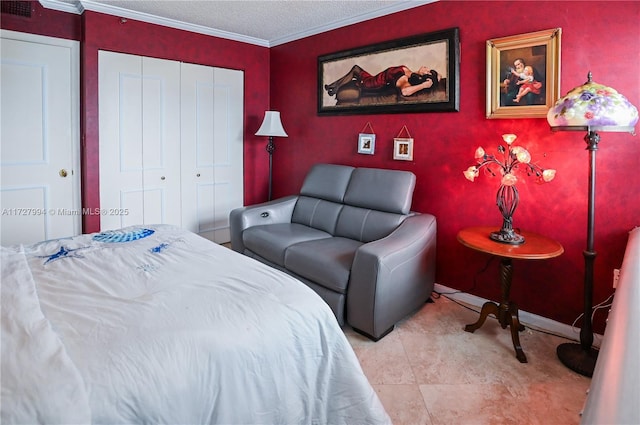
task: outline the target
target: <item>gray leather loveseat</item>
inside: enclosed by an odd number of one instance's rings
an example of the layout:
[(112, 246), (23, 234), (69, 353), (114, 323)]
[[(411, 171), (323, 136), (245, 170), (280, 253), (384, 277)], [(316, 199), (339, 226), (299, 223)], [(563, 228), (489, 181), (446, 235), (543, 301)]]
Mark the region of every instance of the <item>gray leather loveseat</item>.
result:
[(231, 244), (233, 249), (294, 276), (315, 290), (330, 306), (341, 325), (347, 322), (352, 328), (374, 340), (378, 340), (391, 331), (397, 322), (417, 309), (428, 300), (434, 286), (436, 247), (436, 220), (433, 215), (410, 212), (416, 177), (411, 172), (317, 163), (307, 174), (299, 194), (256, 205), (235, 209), (230, 213)]

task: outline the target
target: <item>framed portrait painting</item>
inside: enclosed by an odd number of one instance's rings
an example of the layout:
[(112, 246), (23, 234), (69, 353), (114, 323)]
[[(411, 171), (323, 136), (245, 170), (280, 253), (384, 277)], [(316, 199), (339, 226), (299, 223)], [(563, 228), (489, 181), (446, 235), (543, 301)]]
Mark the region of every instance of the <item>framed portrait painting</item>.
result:
[(329, 54), (318, 57), (318, 85), (317, 90), (319, 115), (356, 114), (443, 111), (459, 111), (459, 70), (460, 52), (458, 27), (376, 44)]
[(488, 40), (486, 44), (486, 118), (544, 118), (559, 96), (560, 90), (560, 62), (561, 28), (547, 30)]

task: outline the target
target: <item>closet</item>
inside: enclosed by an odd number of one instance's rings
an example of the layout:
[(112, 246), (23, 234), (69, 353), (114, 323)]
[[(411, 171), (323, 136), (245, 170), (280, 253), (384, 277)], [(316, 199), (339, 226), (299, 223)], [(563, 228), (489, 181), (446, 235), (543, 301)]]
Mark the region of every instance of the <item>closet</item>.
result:
[(229, 242), (228, 218), (230, 210), (243, 205), (243, 72), (154, 58), (104, 51), (99, 51), (99, 134), (101, 229), (106, 230), (137, 224), (175, 224), (218, 243)]

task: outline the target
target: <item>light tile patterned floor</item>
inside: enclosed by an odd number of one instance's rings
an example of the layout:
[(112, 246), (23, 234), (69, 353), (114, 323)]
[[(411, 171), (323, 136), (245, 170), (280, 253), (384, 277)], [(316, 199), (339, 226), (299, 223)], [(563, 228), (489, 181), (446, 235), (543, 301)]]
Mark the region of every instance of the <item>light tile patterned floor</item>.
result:
[(579, 423), (579, 413), (583, 406), (590, 380), (565, 368), (556, 357), (556, 346), (567, 340), (528, 329), (520, 333), (520, 341), (528, 360), (527, 364), (520, 363), (515, 357), (509, 329), (502, 329), (492, 315), (483, 326), (472, 334), (464, 331), (464, 325), (475, 322), (478, 314), (442, 296), (399, 324), (394, 331), (375, 344), (345, 326), (345, 333), (358, 357), (366, 375), (374, 387), (395, 425), (538, 424), (570, 425)]

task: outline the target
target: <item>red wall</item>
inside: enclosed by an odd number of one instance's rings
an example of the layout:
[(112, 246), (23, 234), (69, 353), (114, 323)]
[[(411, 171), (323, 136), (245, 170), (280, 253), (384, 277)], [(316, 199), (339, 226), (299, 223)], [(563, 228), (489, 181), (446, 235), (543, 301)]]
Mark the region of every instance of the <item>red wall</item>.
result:
[[(640, 2), (566, 2), (442, 1), (269, 49), (129, 20), (122, 24), (118, 18), (88, 11), (81, 16), (44, 9), (34, 1), (35, 15), (30, 19), (2, 16), (2, 28), (82, 41), (82, 117), (83, 207), (99, 207), (97, 50), (102, 49), (245, 70), (245, 204), (266, 201), (267, 154), (264, 150), (266, 139), (254, 136), (266, 108), (280, 109), (288, 138), (277, 138), (274, 156), (274, 197), (295, 193), (312, 163), (325, 162), (412, 170), (418, 177), (413, 209), (438, 216), (437, 282), (490, 299), (499, 299), (496, 261), (482, 273), (488, 257), (462, 247), (455, 238), (458, 229), (473, 225), (500, 225), (500, 216), (494, 204), (498, 181), (482, 176), (474, 184), (465, 180), (461, 172), (473, 163), (473, 154), (478, 144), (493, 152), (503, 133), (513, 132), (543, 166), (559, 170), (555, 180), (548, 185), (520, 184), (521, 203), (514, 216), (515, 226), (554, 237), (565, 246), (565, 254), (549, 261), (516, 261), (512, 297), (524, 310), (569, 324), (582, 312), (583, 251), (585, 247), (588, 159), (581, 133), (551, 133), (544, 119), (484, 119), (486, 39), (562, 27), (561, 94), (584, 82), (590, 69), (595, 81), (615, 87), (634, 104), (640, 107)], [(460, 112), (318, 117), (316, 113), (317, 55), (457, 26), (461, 33)], [(596, 282), (594, 300), (598, 303), (611, 293), (612, 269), (620, 267), (629, 229), (640, 224), (640, 174), (635, 172), (640, 154), (640, 138), (627, 134), (603, 133), (598, 154), (596, 233)], [(414, 162), (392, 161), (392, 140), (405, 124), (415, 140)], [(369, 121), (377, 135), (375, 156), (356, 154), (357, 135)], [(88, 217), (83, 230), (87, 232), (98, 230), (99, 223)], [(603, 315), (597, 315), (596, 331), (602, 331)]]
[[(553, 237), (562, 243), (566, 252), (555, 260), (515, 261), (512, 297), (521, 309), (569, 324), (583, 311), (583, 251), (586, 247), (588, 155), (582, 132), (552, 133), (545, 119), (485, 119), (485, 42), (489, 39), (561, 27), (561, 94), (586, 81), (587, 71), (592, 70), (595, 81), (616, 88), (635, 105), (640, 107), (640, 2), (570, 2), (442, 1), (271, 48), (271, 107), (281, 112), (288, 139), (276, 139), (277, 149), (274, 155), (274, 197), (296, 193), (308, 168), (317, 161), (410, 170), (418, 175), (413, 210), (431, 213), (438, 218), (437, 282), (493, 300), (500, 298), (496, 260), (482, 273), (489, 257), (462, 247), (455, 235), (464, 226), (502, 224), (494, 199), (500, 181), (483, 176), (471, 184), (461, 172), (474, 163), (474, 151), (479, 144), (494, 153), (503, 133), (516, 133), (520, 142), (542, 166), (559, 170), (554, 181), (542, 186), (529, 181), (518, 185), (522, 199), (514, 217), (514, 226)], [(452, 27), (459, 27), (461, 40), (460, 91), (460, 112), (361, 115), (321, 117), (316, 114), (317, 56), (324, 54)], [(597, 155), (596, 258), (595, 303), (604, 300), (612, 291), (612, 270), (621, 266), (628, 231), (640, 222), (640, 174), (637, 170), (640, 147), (639, 136), (603, 132)], [(392, 161), (392, 142), (405, 124), (415, 140), (413, 162)], [(369, 121), (377, 135), (375, 156), (357, 154), (357, 136)], [(596, 315), (596, 330), (602, 331), (602, 315)]]

